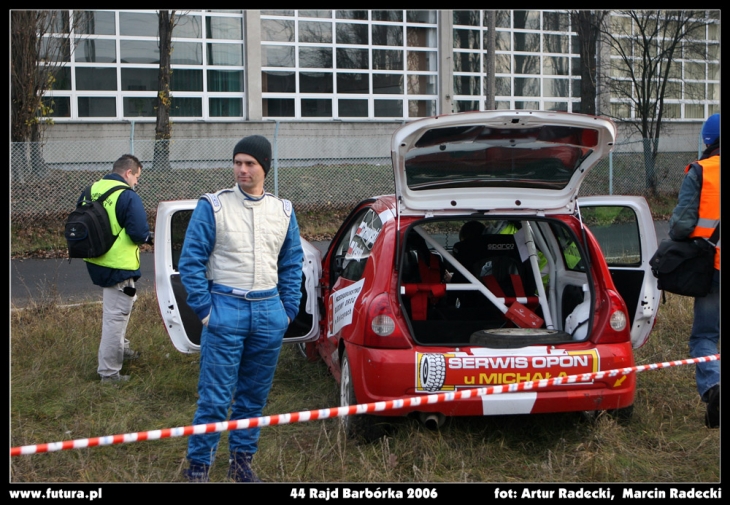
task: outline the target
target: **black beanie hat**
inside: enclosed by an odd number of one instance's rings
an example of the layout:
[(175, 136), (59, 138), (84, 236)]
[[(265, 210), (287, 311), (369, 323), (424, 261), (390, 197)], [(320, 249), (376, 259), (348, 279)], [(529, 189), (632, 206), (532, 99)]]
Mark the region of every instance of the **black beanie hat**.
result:
[(265, 173), (268, 174), (271, 162), (271, 145), (267, 138), (260, 135), (251, 135), (240, 140), (236, 145), (233, 151), (233, 157), (235, 158), (236, 154), (241, 153), (247, 154), (254, 157), (262, 167)]

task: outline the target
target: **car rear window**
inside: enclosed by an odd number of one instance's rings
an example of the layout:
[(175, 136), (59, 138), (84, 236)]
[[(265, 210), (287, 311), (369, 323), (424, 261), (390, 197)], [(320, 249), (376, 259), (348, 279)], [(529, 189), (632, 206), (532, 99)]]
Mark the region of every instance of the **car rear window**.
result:
[(598, 141), (598, 131), (593, 129), (550, 125), (520, 128), (498, 128), (479, 126), (439, 128), (430, 130), (423, 135), (405, 157), (406, 180), (410, 189), (415, 190), (461, 187), (504, 187), (561, 189), (567, 185), (573, 174), (593, 151)]

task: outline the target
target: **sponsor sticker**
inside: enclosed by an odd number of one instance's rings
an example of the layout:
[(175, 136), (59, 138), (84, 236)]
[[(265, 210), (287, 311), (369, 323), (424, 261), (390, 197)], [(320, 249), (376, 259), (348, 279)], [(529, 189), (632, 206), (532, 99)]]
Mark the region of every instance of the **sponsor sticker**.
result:
[(599, 370), (600, 359), (596, 350), (572, 352), (561, 350), (548, 350), (540, 354), (471, 354), (462, 352), (448, 353), (416, 353), (416, 392), (435, 392), (454, 391), (461, 388), (486, 387), (532, 381), (536, 381), (585, 373), (593, 373)]
[(328, 337), (338, 333), (343, 327), (352, 323), (353, 311), (354, 305), (362, 290), (365, 279), (362, 279), (357, 282), (347, 287), (337, 291), (331, 294), (328, 301), (329, 311), (331, 315), (329, 320)]
[(383, 227), (383, 223), (382, 218), (389, 219), (387, 213), (376, 214), (370, 209), (363, 218), (349, 244), (346, 259), (358, 261), (365, 257), (367, 257)]

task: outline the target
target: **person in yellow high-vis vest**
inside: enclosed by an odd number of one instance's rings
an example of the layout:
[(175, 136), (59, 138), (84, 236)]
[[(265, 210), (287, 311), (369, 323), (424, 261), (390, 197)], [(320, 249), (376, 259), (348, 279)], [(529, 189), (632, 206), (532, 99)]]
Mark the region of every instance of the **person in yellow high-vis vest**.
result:
[(136, 359), (140, 354), (131, 349), (126, 338), (126, 329), (136, 297), (135, 282), (141, 277), (139, 244), (152, 242), (152, 234), (149, 229), (145, 210), (141, 199), (134, 190), (141, 177), (142, 164), (134, 155), (124, 154), (114, 164), (111, 172), (91, 186), (91, 199), (97, 199), (105, 192), (113, 187), (124, 186), (124, 190), (114, 192), (105, 200), (104, 205), (109, 217), (113, 234), (117, 237), (111, 249), (100, 257), (85, 259), (88, 271), (93, 283), (103, 288), (103, 312), (101, 340), (98, 352), (98, 372), (102, 383), (115, 383), (129, 380), (129, 375), (120, 375), (124, 359)]
[[(718, 112), (706, 120), (701, 131), (706, 148), (699, 160), (685, 167), (686, 174), (679, 192), (678, 201), (669, 223), (669, 237), (674, 240), (681, 240), (700, 237), (709, 239), (720, 222), (720, 116)], [(691, 357), (701, 357), (718, 353), (719, 335), (719, 309), (720, 244), (719, 239), (716, 245), (715, 268), (712, 287), (708, 295), (695, 298), (693, 324), (689, 342), (689, 349)], [(705, 422), (709, 428), (719, 428), (720, 376), (720, 365), (718, 360), (697, 364), (695, 375), (698, 393), (707, 406)]]

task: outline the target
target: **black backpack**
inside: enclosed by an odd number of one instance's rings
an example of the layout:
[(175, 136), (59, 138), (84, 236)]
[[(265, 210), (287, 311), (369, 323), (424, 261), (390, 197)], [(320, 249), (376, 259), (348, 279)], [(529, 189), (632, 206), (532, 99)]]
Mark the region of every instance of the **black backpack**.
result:
[(86, 188), (83, 197), (74, 211), (70, 213), (66, 221), (64, 235), (68, 245), (69, 258), (94, 258), (105, 254), (113, 245), (118, 235), (113, 235), (108, 214), (104, 207), (103, 202), (113, 193), (120, 190), (131, 189), (127, 186), (115, 186), (104, 193), (96, 200), (91, 200), (91, 187)]

